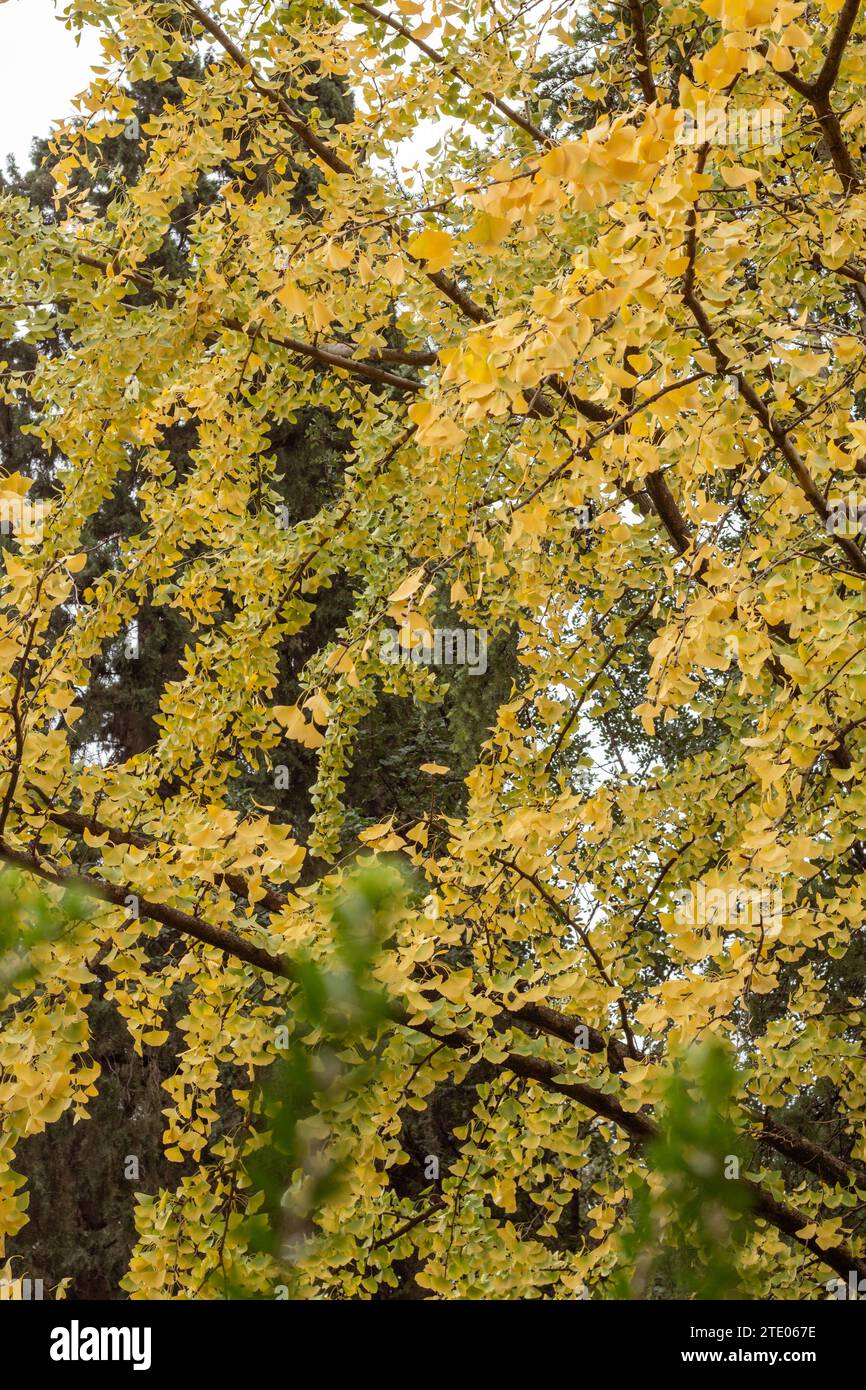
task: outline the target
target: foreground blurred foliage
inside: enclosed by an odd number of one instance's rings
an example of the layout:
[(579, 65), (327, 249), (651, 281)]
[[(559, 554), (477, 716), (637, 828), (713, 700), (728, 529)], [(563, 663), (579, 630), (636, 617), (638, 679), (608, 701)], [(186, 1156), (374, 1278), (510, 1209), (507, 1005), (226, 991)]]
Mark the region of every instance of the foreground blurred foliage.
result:
[(658, 1118), (660, 1136), (646, 1149), (650, 1177), (639, 1179), (632, 1188), (628, 1229), (621, 1238), (622, 1265), (611, 1292), (619, 1298), (693, 1298), (710, 1300), (743, 1297), (739, 1265), (751, 1227), (747, 1217), (751, 1202), (748, 1190), (739, 1182), (742, 1141), (732, 1117), (738, 1090), (738, 1075), (729, 1049), (715, 1041), (687, 1051), (666, 1083)]
[(61, 940), (84, 924), (90, 915), (90, 903), (84, 894), (73, 888), (50, 896), (39, 883), (30, 876), (9, 869), (0, 871), (0, 1005), (19, 997), (51, 966), (51, 944)]
[[(406, 899), (409, 883), (396, 867), (368, 866), (349, 879), (332, 910), (334, 933), (332, 955), (320, 962), (303, 953), (293, 959), (295, 987), (286, 1023), (277, 1027), (280, 1059), (266, 1071), (254, 1120), (261, 1128), (262, 1142), (247, 1162), (246, 1172), (262, 1203), (253, 1198), (248, 1207), (259, 1209), (240, 1229), (252, 1248), (269, 1252), (285, 1272), (286, 1292), (291, 1294), (293, 1267), (303, 1261), (307, 1244), (315, 1240), (317, 1215), (338, 1192), (351, 1157), (335, 1158), (328, 1147), (341, 1110), (375, 1081), (378, 1067), (375, 1043), (381, 1024), (389, 1017), (389, 998), (371, 974), (393, 921)], [(234, 1297), (243, 1291), (236, 1285)]]

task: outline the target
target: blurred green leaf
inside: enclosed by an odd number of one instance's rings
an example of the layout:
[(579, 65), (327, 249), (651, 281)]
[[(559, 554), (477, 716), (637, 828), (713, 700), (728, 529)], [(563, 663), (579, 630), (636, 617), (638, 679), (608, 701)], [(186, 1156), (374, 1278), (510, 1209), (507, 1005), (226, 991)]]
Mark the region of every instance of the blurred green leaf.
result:
[(742, 1164), (740, 1138), (731, 1116), (737, 1093), (737, 1073), (729, 1049), (715, 1041), (691, 1049), (680, 1059), (666, 1086), (657, 1139), (647, 1149), (647, 1161), (654, 1178), (635, 1182), (632, 1193), (629, 1228), (620, 1239), (621, 1263), (613, 1282), (615, 1298), (729, 1299), (742, 1296), (739, 1256), (749, 1231), (750, 1192), (738, 1178)]

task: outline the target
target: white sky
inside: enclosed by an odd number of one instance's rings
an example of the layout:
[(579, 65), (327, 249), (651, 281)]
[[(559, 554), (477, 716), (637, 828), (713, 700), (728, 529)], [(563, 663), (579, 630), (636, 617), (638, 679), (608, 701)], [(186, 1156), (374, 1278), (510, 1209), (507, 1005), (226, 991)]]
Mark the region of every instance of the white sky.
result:
[(74, 36), (55, 15), (53, 0), (8, 0), (0, 8), (0, 163), (5, 164), (6, 154), (13, 153), (23, 169), (29, 166), (29, 151), (32, 138), (46, 135), (53, 122), (70, 114), (74, 97), (88, 85), (91, 64), (99, 59), (100, 50), (95, 32), (86, 32), (77, 46)]

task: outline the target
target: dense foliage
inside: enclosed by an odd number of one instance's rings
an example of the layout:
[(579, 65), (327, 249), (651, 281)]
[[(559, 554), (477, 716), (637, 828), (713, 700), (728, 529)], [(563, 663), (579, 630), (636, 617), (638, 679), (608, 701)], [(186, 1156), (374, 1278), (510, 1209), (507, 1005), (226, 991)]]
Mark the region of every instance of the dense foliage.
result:
[(0, 858), (9, 868), (0, 1077), (0, 1234), (26, 1259), (28, 1195), (17, 1158), (48, 1127), (87, 1119), (101, 1086), (92, 1040), (95, 993), (159, 1072), (164, 1151), (136, 1192), (136, 1242), (121, 1289), (133, 1297), (825, 1297), (828, 1280), (866, 1277), (863, 1047), (864, 691), (866, 470), (863, 24), (857, 0), (572, 5), (396, 0), (393, 5), (66, 0), (60, 9), (103, 30), (104, 69), (33, 175), (3, 185), (0, 251), (5, 538), (0, 601)]

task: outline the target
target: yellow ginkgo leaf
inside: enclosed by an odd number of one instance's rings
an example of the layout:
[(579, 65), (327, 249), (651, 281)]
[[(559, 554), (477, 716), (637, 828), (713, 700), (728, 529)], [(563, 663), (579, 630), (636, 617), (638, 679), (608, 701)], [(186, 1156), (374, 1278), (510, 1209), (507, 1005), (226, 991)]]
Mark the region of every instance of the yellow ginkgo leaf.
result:
[(309, 310), (311, 302), (308, 295), (297, 285), (293, 283), (287, 283), (277, 294), (278, 302), (294, 316), (302, 316)]
[(324, 737), (314, 724), (306, 719), (304, 714), (297, 706), (275, 706), (273, 710), (274, 715), (283, 726), (288, 737), (306, 747), (313, 749), (321, 747), (325, 741)]
[(760, 175), (759, 171), (740, 165), (727, 165), (721, 167), (719, 171), (723, 180), (728, 187), (737, 189), (743, 187), (756, 180)]
[(446, 232), (433, 229), (428, 229), (409, 240), (408, 250), (416, 258), (425, 262), (429, 272), (434, 273), (444, 269), (451, 265), (453, 257), (454, 239)]
[(410, 573), (389, 596), (389, 604), (395, 604), (402, 603), (409, 599), (420, 587), (424, 579), (425, 569), (422, 567)]

